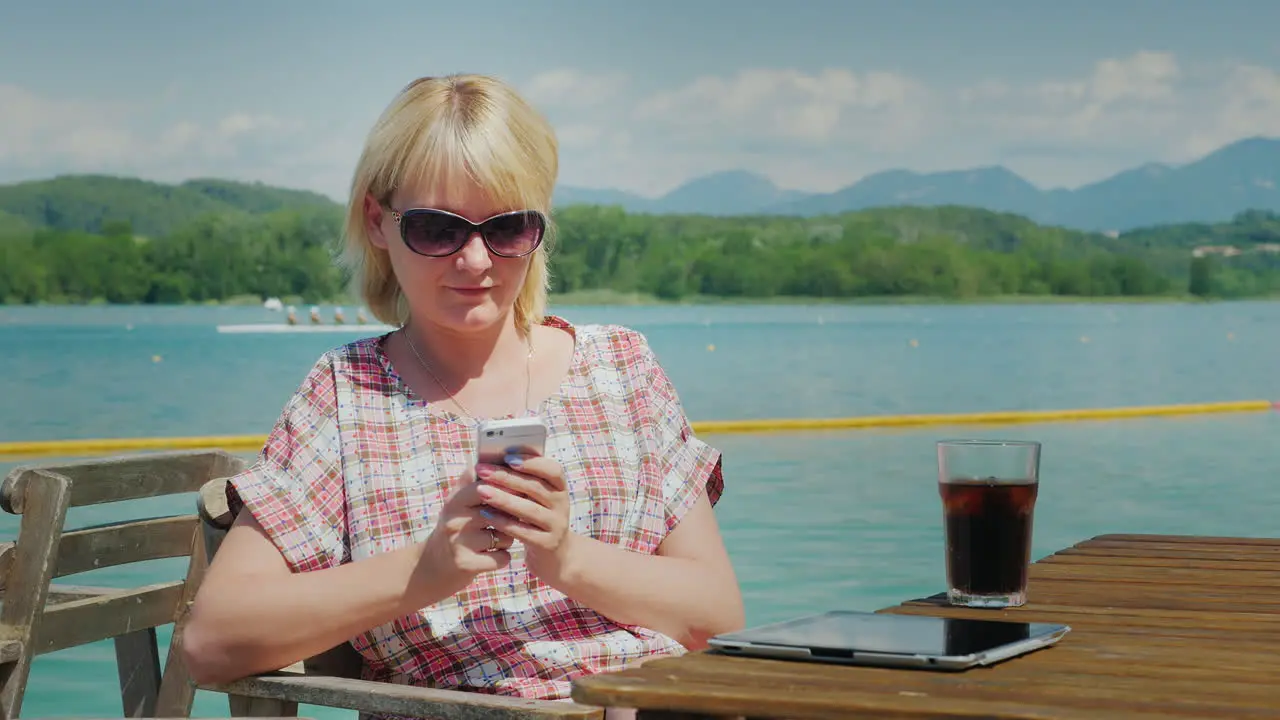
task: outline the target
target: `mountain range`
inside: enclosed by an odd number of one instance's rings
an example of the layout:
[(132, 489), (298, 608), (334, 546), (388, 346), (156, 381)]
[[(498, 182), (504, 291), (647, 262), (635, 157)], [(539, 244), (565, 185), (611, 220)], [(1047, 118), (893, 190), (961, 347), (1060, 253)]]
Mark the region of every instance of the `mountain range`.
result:
[[(1019, 215), (1040, 224), (1089, 231), (1124, 231), (1160, 225), (1227, 222), (1246, 209), (1280, 212), (1280, 139), (1253, 138), (1235, 142), (1191, 163), (1179, 166), (1147, 164), (1073, 190), (1042, 190), (1006, 168), (998, 166), (926, 174), (902, 170), (881, 171), (831, 193), (810, 193), (779, 188), (766, 177), (741, 170), (717, 173), (693, 179), (660, 197), (649, 198), (618, 190), (558, 186), (554, 200), (556, 207), (587, 204), (620, 206), (633, 213), (811, 217), (893, 206), (964, 206)], [(263, 213), (285, 208), (310, 208), (339, 213), (340, 207), (332, 198), (313, 192), (219, 179), (193, 179), (174, 185), (136, 178), (93, 175), (70, 175), (0, 186), (0, 230), (20, 225), (96, 231), (107, 221), (125, 220), (141, 235), (160, 235), (196, 216), (212, 212)]]
[(616, 190), (562, 186), (556, 190), (556, 205), (599, 204), (618, 205), (633, 213), (673, 214), (818, 216), (885, 206), (924, 206), (961, 205), (1022, 215), (1038, 223), (1095, 231), (1123, 231), (1146, 226), (1191, 222), (1225, 222), (1244, 209), (1280, 211), (1280, 139), (1254, 137), (1229, 144), (1193, 162), (1178, 166), (1150, 163), (1078, 188), (1042, 190), (1002, 165), (932, 173), (892, 170), (876, 173), (831, 193), (810, 193), (780, 188), (764, 176), (741, 170), (721, 172), (694, 179), (657, 198)]

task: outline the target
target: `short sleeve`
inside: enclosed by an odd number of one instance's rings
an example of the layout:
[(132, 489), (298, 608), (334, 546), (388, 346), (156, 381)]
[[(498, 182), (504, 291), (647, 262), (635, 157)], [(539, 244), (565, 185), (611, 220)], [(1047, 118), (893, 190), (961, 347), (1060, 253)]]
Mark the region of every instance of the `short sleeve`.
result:
[(346, 503), (337, 418), (337, 396), (332, 362), (326, 354), (311, 370), (285, 406), (254, 465), (229, 480), (228, 501), (233, 514), (245, 509), (252, 514), (285, 558), (293, 572), (311, 571), (336, 566), (348, 558)]
[(670, 533), (704, 491), (712, 505), (718, 503), (724, 487), (721, 453), (695, 436), (681, 403), (677, 392), (652, 349), (642, 335), (636, 333), (637, 350), (635, 371), (648, 400), (641, 406), (646, 416), (641, 420), (652, 427), (658, 451), (666, 529)]

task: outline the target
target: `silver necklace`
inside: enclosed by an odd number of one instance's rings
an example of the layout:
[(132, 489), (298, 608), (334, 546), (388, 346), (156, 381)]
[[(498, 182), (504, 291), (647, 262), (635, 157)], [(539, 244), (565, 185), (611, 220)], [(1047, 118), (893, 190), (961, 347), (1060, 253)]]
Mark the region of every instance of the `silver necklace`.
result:
[[(476, 417), (461, 403), (443, 382), (419, 352), (408, 333), (406, 327), (402, 326), (400, 330), (410, 348), (422, 366), (453, 403), (467, 416), (472, 418)], [(524, 405), (526, 412), (530, 407), (531, 369), (531, 363), (534, 352), (532, 341), (532, 328), (526, 338), (528, 349), (526, 360), (526, 381)]]

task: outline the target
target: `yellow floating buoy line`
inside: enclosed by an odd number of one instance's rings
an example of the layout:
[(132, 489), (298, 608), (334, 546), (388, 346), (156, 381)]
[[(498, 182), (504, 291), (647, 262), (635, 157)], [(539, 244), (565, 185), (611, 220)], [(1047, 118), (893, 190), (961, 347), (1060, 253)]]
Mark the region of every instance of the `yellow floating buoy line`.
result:
[[(982, 425), (1005, 425), (1029, 423), (1129, 419), (1149, 417), (1228, 413), (1256, 412), (1280, 409), (1280, 403), (1266, 400), (1247, 400), (1208, 403), (1063, 410), (1027, 410), (940, 414), (882, 415), (835, 418), (760, 419), (691, 422), (694, 431), (703, 434), (758, 433), (938, 426)], [(226, 435), (220, 436), (75, 439), (0, 443), (0, 456), (66, 456), (133, 451), (171, 449), (221, 449), (229, 451), (257, 452), (266, 441), (266, 435)]]
[(1046, 422), (1125, 419), (1148, 417), (1263, 411), (1277, 409), (1280, 403), (1262, 400), (1190, 404), (1061, 410), (1000, 411), (946, 414), (881, 415), (839, 418), (743, 420), (735, 421), (707, 421), (691, 423), (696, 432), (712, 434), (848, 429), (860, 429), (925, 426), (970, 425), (999, 425)]

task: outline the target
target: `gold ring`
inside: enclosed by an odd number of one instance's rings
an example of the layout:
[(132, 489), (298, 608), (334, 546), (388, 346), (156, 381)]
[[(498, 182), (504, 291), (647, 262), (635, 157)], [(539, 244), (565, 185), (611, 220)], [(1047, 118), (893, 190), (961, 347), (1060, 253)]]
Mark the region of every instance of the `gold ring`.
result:
[(492, 526), (487, 528), (490, 534), (490, 542), (488, 550), (492, 552), (497, 550), (499, 546), (499, 537), (496, 531)]

